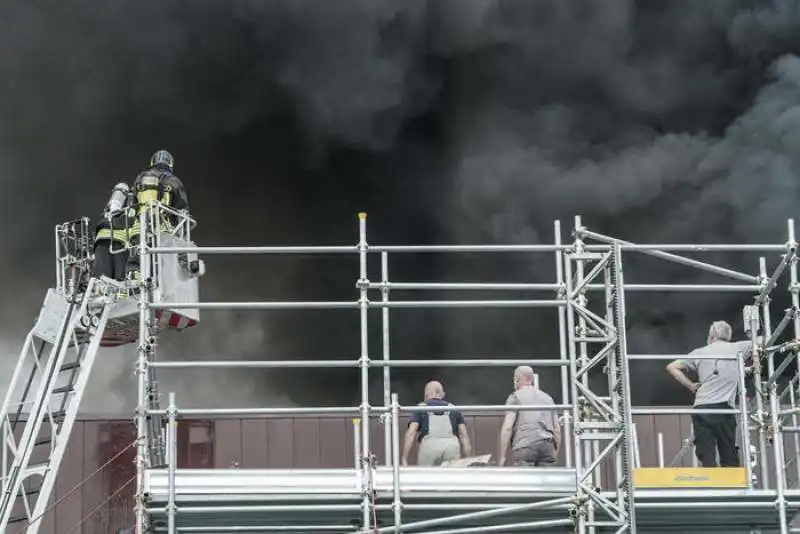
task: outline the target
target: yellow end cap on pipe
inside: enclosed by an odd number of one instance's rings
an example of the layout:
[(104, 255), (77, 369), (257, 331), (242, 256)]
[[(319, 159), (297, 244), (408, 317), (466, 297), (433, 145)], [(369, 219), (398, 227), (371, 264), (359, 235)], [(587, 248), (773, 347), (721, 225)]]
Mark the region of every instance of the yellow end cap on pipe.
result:
[(353, 425), (358, 425), (360, 422), (360, 418), (354, 418), (352, 419)]
[(365, 220), (367, 217), (367, 213), (365, 212), (360, 212), (359, 211), (358, 216), (360, 220)]

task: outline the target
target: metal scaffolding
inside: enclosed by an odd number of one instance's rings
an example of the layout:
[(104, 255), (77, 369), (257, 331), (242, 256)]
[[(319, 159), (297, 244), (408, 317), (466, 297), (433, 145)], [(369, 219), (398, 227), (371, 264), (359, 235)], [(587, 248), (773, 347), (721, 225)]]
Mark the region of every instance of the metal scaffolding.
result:
[[(368, 244), (366, 213), (359, 214), (359, 240), (356, 246), (284, 247), (149, 247), (144, 239), (139, 248), (143, 265), (150, 265), (149, 258), (172, 254), (358, 254), (357, 298), (351, 301), (305, 302), (169, 302), (154, 300), (151, 291), (140, 291), (139, 407), (137, 412), (140, 438), (146, 440), (149, 418), (164, 417), (167, 422), (166, 467), (154, 466), (144, 444), (138, 449), (137, 532), (423, 532), (439, 534), (505, 532), (643, 533), (664, 531), (687, 525), (702, 527), (702, 532), (790, 532), (791, 516), (800, 509), (800, 490), (789, 487), (788, 477), (800, 481), (797, 373), (787, 385), (777, 380), (797, 358), (800, 341), (800, 305), (794, 221), (789, 219), (787, 242), (773, 245), (638, 245), (589, 231), (576, 216), (571, 242), (563, 244), (560, 222), (554, 222), (554, 244), (491, 246), (379, 246)], [(745, 488), (691, 489), (635, 489), (637, 451), (633, 415), (699, 413), (691, 408), (644, 408), (631, 406), (630, 367), (638, 361), (672, 360), (685, 355), (627, 353), (625, 296), (629, 292), (745, 292), (745, 328), (752, 342), (752, 352), (738, 358), (740, 374), (739, 407), (704, 413), (737, 413), (743, 464), (747, 474)], [(531, 409), (560, 411), (564, 425), (565, 468), (480, 467), (464, 468), (400, 467), (400, 414), (444, 409), (400, 404), (390, 385), (392, 367), (490, 367), (521, 365), (560, 367), (562, 402), (552, 406), (460, 406), (453, 408), (465, 413)], [(361, 348), (359, 360), (270, 361), (152, 361), (153, 310), (281, 310), (346, 308), (359, 311)], [(178, 417), (261, 414), (346, 414), (358, 418), (359, 464), (351, 470), (180, 470), (176, 465)], [(390, 358), (390, 310), (394, 308), (543, 308), (558, 314), (560, 349), (559, 359), (399, 360)], [(319, 368), (350, 367), (359, 370), (362, 403), (356, 407), (299, 408), (179, 409), (173, 393), (167, 409), (149, 407), (151, 368)], [(389, 281), (389, 258), (403, 253), (546, 253), (554, 256), (556, 278), (553, 283), (410, 283)], [(735, 284), (702, 285), (626, 284), (622, 260), (634, 254), (643, 254), (736, 280)], [(766, 259), (761, 257), (758, 275), (742, 273), (677, 254), (721, 251), (776, 253), (782, 256), (770, 274)], [(392, 290), (435, 290), (549, 293), (551, 298), (479, 300), (390, 300)], [(792, 304), (773, 331), (770, 319), (770, 296), (787, 269)], [(369, 309), (381, 309), (382, 355), (371, 357), (368, 345)], [(376, 465), (369, 422), (377, 417), (384, 423), (386, 465)], [(383, 373), (383, 405), (373, 405), (369, 395), (369, 371), (377, 366)], [(366, 265), (369, 254), (381, 255), (380, 282), (372, 281)], [(608, 390), (599, 392), (588, 375), (604, 372)], [(746, 375), (756, 376), (753, 402), (749, 402), (745, 388)], [(794, 329), (787, 341), (778, 342), (789, 323)], [(612, 479), (602, 476), (602, 468), (612, 465)], [(779, 364), (775, 356), (788, 354)]]

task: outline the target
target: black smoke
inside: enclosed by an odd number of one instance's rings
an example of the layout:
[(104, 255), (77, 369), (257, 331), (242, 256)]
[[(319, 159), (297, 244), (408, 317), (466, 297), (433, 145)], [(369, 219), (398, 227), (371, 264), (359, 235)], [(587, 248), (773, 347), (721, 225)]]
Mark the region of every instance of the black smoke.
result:
[[(52, 224), (79, 215), (97, 215), (113, 183), (131, 179), (155, 149), (170, 148), (188, 189), (201, 244), (354, 244), (357, 238), (356, 211), (368, 210), (370, 241), (394, 244), (552, 242), (554, 218), (563, 220), (565, 238), (576, 213), (593, 229), (640, 242), (782, 242), (798, 199), (800, 138), (800, 3), (793, 1), (525, 0), (147, 1), (119, 4), (37, 1), (0, 4), (0, 179), (6, 200), (2, 214), (3, 335), (10, 359), (52, 279)], [(287, 359), (356, 358), (359, 348), (357, 313), (325, 312), (206, 313), (198, 330), (166, 338), (165, 355), (183, 359)], [(558, 352), (556, 322), (549, 311), (392, 311), (392, 357), (554, 357)], [(290, 299), (349, 300), (355, 298), (356, 258), (211, 258), (201, 294), (208, 300)], [(198, 405), (227, 397), (273, 402), (341, 404), (355, 400), (358, 382), (354, 370), (168, 373), (163, 388), (180, 383)], [(710, 319), (725, 318), (737, 326), (746, 295), (645, 295), (629, 297), (629, 341), (633, 352), (682, 352), (702, 343)], [(390, 278), (400, 281), (552, 281), (553, 256), (450, 257), (422, 255), (392, 260)], [(507, 394), (509, 370), (434, 370), (395, 373), (395, 388), (411, 401), (429, 376), (442, 379), (454, 400), (492, 403)], [(634, 382), (636, 403), (686, 402), (658, 365), (639, 365)], [(629, 268), (629, 281), (691, 283), (708, 279), (691, 271), (642, 261)], [(756, 256), (717, 255), (710, 258), (754, 273)], [(129, 352), (124, 353), (126, 365), (109, 389), (132, 392)], [(380, 313), (371, 314), (371, 352), (379, 358)], [(379, 263), (370, 262), (370, 279), (379, 278)]]

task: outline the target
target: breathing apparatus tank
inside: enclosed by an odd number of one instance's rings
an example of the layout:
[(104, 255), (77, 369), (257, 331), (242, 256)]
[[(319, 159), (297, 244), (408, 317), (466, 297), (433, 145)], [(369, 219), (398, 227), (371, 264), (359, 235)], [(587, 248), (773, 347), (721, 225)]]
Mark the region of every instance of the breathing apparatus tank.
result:
[(118, 183), (113, 189), (110, 197), (106, 205), (105, 211), (104, 215), (108, 220), (117, 214), (125, 208), (130, 190), (129, 186), (125, 183)]

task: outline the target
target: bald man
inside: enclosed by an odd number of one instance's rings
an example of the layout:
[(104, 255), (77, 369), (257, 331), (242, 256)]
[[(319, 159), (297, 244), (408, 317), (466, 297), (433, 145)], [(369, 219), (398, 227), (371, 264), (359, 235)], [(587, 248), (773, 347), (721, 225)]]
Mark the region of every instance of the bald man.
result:
[[(510, 444), (512, 464), (520, 466), (552, 466), (556, 464), (558, 450), (561, 438), (557, 412), (553, 410), (532, 410), (507, 411), (501, 427), (498, 460), (498, 466), (505, 465), (508, 450)], [(534, 370), (528, 366), (520, 366), (514, 370), (513, 381), (515, 391), (507, 397), (506, 405), (554, 405), (553, 397), (534, 386)]]
[[(442, 411), (440, 412), (414, 412), (405, 435), (402, 457), (402, 466), (408, 465), (408, 458), (415, 440), (419, 442), (417, 466), (437, 466), (447, 461), (456, 460), (461, 457), (461, 446), (463, 446), (465, 457), (472, 456), (472, 446), (463, 415), (457, 411)], [(445, 393), (442, 384), (436, 381), (432, 381), (425, 385), (424, 400), (420, 405), (433, 406), (453, 406), (448, 402), (444, 400)]]

